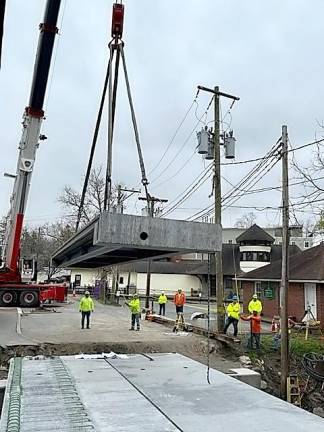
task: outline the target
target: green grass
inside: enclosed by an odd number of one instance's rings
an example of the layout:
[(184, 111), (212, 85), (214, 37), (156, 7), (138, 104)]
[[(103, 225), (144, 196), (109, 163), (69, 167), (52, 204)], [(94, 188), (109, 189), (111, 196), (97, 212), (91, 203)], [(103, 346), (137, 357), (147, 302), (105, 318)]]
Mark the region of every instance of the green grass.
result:
[(302, 357), (304, 354), (312, 352), (323, 354), (324, 354), (324, 341), (315, 337), (309, 337), (307, 341), (305, 338), (301, 336), (293, 336), (290, 340), (290, 350), (292, 354), (297, 356), (298, 357)]
[[(317, 353), (324, 354), (324, 340), (318, 337), (314, 336), (310, 336), (306, 341), (304, 335), (300, 335), (292, 334), (290, 337), (290, 352), (293, 356), (298, 357), (302, 357), (306, 353), (314, 352)], [(261, 356), (276, 352), (280, 353), (280, 344), (278, 350), (274, 349), (273, 335), (261, 335)], [(247, 351), (244, 349), (251, 358), (258, 357), (257, 353), (254, 351)], [(244, 347), (246, 347), (247, 341), (247, 337), (245, 337), (242, 342)]]

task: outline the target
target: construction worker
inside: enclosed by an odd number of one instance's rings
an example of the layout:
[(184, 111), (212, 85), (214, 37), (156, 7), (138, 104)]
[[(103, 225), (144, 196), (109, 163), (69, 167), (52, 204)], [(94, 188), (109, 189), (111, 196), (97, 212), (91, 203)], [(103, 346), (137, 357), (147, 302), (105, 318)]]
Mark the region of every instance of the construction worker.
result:
[(135, 330), (135, 322), (136, 324), (136, 331), (140, 331), (140, 316), (141, 308), (139, 296), (136, 292), (130, 302), (125, 302), (130, 309), (131, 313), (131, 328), (128, 330), (132, 331)]
[(257, 311), (253, 311), (252, 315), (246, 317), (242, 316), (241, 317), (242, 320), (251, 322), (251, 328), (250, 337), (248, 342), (248, 346), (249, 350), (254, 348), (254, 343), (253, 343), (255, 340), (256, 350), (259, 351), (260, 349), (260, 344), (261, 324), (261, 317), (258, 313)]
[(173, 330), (174, 332), (178, 330), (180, 323), (183, 327), (184, 325), (183, 308), (186, 301), (186, 299), (185, 295), (182, 291), (182, 289), (178, 289), (177, 293), (174, 295), (174, 299), (173, 301), (175, 305), (176, 309), (176, 320), (175, 325)]
[(90, 316), (91, 314), (94, 310), (94, 303), (90, 295), (89, 291), (85, 291), (84, 296), (81, 298), (79, 306), (79, 311), (81, 314), (81, 329), (84, 329), (84, 325), (85, 319), (86, 317), (86, 328), (89, 329), (90, 327)]
[(232, 298), (232, 302), (228, 304), (227, 308), (226, 309), (227, 317), (224, 328), (223, 332), (225, 335), (229, 327), (232, 323), (234, 330), (234, 337), (236, 337), (238, 332), (238, 325), (240, 314), (240, 305), (238, 301), (238, 298), (235, 294)]
[(254, 310), (255, 311), (259, 314), (261, 314), (262, 310), (262, 304), (260, 300), (258, 299), (258, 295), (255, 293), (252, 297), (252, 298), (248, 305), (248, 310), (250, 314), (253, 314)]
[(165, 316), (165, 314), (166, 304), (168, 300), (167, 297), (163, 291), (158, 298), (159, 310), (159, 315), (161, 315)]

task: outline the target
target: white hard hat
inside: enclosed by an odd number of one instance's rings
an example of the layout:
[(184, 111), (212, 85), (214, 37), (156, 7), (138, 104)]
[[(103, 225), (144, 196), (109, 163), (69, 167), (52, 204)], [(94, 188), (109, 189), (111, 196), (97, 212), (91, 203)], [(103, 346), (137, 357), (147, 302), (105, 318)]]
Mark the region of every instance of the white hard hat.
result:
[(85, 291), (85, 295), (90, 295), (90, 292), (89, 291)]
[(257, 299), (258, 297), (258, 295), (257, 294), (253, 294), (253, 299)]

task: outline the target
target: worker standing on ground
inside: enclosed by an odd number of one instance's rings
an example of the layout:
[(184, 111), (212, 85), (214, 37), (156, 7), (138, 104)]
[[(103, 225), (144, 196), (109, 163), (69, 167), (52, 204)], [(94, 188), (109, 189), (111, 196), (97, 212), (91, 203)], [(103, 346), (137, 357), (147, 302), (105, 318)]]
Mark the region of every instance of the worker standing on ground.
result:
[(224, 330), (223, 331), (225, 335), (231, 323), (232, 324), (234, 329), (234, 337), (236, 337), (238, 332), (238, 325), (240, 314), (240, 304), (236, 295), (235, 294), (232, 298), (232, 302), (227, 306), (226, 310), (227, 314), (227, 318), (225, 324)]
[(261, 324), (261, 316), (255, 311), (253, 311), (252, 315), (251, 315), (247, 317), (241, 316), (241, 318), (245, 321), (250, 321), (251, 323), (251, 330), (250, 337), (248, 343), (248, 348), (253, 350), (254, 346), (254, 342), (255, 340), (256, 350), (260, 352), (260, 344)]
[(135, 293), (130, 301), (131, 302), (125, 302), (130, 309), (131, 313), (131, 327), (132, 328), (128, 329), (132, 331), (135, 330), (135, 322), (136, 324), (136, 330), (139, 331), (140, 329), (140, 316), (141, 308), (140, 301), (139, 297), (137, 293)]
[(89, 329), (90, 327), (90, 316), (91, 314), (94, 310), (94, 303), (90, 295), (89, 291), (85, 291), (85, 295), (81, 298), (79, 306), (79, 312), (81, 312), (81, 329), (84, 329), (84, 324), (86, 318), (86, 328)]
[(175, 325), (173, 330), (174, 332), (178, 330), (180, 325), (184, 328), (184, 322), (183, 311), (184, 305), (186, 301), (186, 297), (184, 293), (183, 294), (182, 289), (178, 289), (178, 292), (174, 295), (174, 299), (173, 301), (175, 305), (176, 309), (176, 320)]
[(254, 310), (258, 314), (260, 315), (262, 311), (262, 304), (260, 300), (258, 298), (257, 294), (253, 294), (252, 298), (248, 305), (248, 310), (250, 314), (253, 314)]
[(165, 314), (166, 304), (168, 300), (167, 297), (163, 291), (158, 298), (159, 310), (159, 315), (161, 315), (165, 316)]

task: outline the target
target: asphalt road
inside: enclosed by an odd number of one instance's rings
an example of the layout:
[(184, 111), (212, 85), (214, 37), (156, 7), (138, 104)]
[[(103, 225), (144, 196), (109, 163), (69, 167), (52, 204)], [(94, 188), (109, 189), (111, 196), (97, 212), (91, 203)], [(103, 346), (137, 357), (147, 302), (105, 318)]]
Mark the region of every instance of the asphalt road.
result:
[(14, 307), (10, 308), (4, 308), (0, 307), (0, 345), (4, 346), (17, 345), (29, 345), (34, 343), (17, 333), (17, 320), (18, 316), (17, 312), (17, 308)]
[[(184, 315), (185, 321), (189, 323), (200, 327), (207, 328), (207, 320), (201, 319), (197, 319), (191, 320), (192, 314), (196, 312), (199, 312), (207, 314), (208, 307), (206, 303), (187, 303), (184, 307)], [(166, 306), (166, 317), (170, 318), (175, 319), (176, 316), (175, 307), (173, 303), (169, 301)], [(240, 320), (239, 325), (239, 333), (250, 333), (250, 323)], [(211, 304), (211, 325), (213, 328), (214, 319), (216, 310), (215, 308), (215, 304)], [(271, 326), (269, 323), (263, 322), (262, 325), (262, 331), (270, 331)], [(156, 303), (154, 303), (154, 311), (159, 314), (159, 305)], [(231, 334), (233, 331), (232, 326), (228, 329), (228, 334)]]

